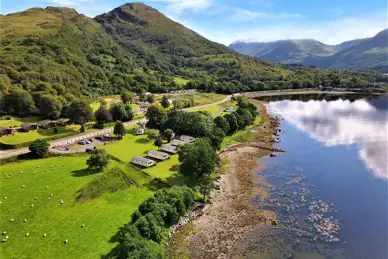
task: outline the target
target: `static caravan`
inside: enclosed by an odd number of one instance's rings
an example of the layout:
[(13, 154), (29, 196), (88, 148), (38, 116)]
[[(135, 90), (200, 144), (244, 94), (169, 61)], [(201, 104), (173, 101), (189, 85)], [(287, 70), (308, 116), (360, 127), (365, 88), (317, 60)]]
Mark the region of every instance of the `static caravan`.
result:
[(182, 145), (188, 144), (188, 142), (181, 140), (177, 139), (173, 139), (172, 141), (172, 145), (177, 146), (181, 146), (179, 145), (184, 146)]
[(153, 160), (141, 157), (138, 157), (136, 156), (132, 158), (132, 163), (138, 165), (145, 167), (150, 167), (156, 164), (157, 163)]
[(189, 136), (185, 135), (181, 135), (180, 138), (180, 140), (190, 143), (194, 142), (196, 139), (196, 138)]
[(175, 146), (167, 144), (164, 144), (161, 146), (161, 150), (164, 151), (175, 154), (178, 153), (179, 149)]
[(149, 150), (147, 154), (148, 156), (149, 157), (161, 160), (165, 160), (170, 158), (170, 156), (166, 153), (158, 151), (153, 150)]
[(136, 134), (139, 135), (143, 135), (145, 133), (145, 129), (141, 127), (142, 128), (138, 128), (136, 131)]

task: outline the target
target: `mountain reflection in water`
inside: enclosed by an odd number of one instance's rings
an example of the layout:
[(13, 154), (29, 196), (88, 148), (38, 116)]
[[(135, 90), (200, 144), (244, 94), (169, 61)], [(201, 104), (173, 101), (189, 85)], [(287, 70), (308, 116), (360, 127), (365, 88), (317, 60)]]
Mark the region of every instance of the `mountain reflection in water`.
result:
[(359, 157), (376, 177), (388, 179), (387, 159), (388, 141), (387, 97), (380, 98), (371, 100), (362, 99), (353, 101), (340, 99), (332, 101), (320, 100), (321, 101), (311, 100), (306, 102), (300, 101), (292, 101), (286, 100), (268, 103), (268, 109), (274, 112), (280, 111), (283, 118), (293, 124), (299, 129), (307, 133), (313, 138), (328, 146), (358, 144), (359, 153)]

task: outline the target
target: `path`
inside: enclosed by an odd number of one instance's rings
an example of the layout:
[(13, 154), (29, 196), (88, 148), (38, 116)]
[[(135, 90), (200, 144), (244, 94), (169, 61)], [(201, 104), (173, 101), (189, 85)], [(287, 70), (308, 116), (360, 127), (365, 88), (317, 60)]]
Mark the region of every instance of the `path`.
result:
[[(69, 145), (73, 144), (85, 139), (93, 138), (109, 133), (109, 134), (113, 132), (113, 127), (112, 127), (101, 130), (90, 133), (87, 133), (64, 139), (57, 140), (49, 142), (50, 144), (50, 149), (55, 152), (59, 150), (52, 149), (57, 146)], [(9, 150), (0, 150), (0, 160), (24, 154), (29, 153), (29, 149), (27, 147), (25, 148)], [(215, 105), (221, 104), (227, 102), (231, 100), (231, 94), (222, 100), (214, 103), (194, 107), (183, 109), (189, 111), (193, 109), (204, 108)], [(132, 126), (138, 123), (145, 123), (147, 119), (143, 118), (144, 119), (140, 119), (123, 123), (127, 127)]]

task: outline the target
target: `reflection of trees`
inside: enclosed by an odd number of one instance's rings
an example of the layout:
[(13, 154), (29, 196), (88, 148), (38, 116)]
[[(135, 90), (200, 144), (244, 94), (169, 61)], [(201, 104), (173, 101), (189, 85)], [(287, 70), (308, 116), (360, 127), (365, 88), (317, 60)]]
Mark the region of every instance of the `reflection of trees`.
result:
[(332, 93), (334, 94), (298, 94), (284, 95), (264, 96), (255, 98), (255, 99), (268, 102), (288, 100), (300, 101), (305, 102), (312, 100), (318, 100), (335, 101), (340, 99), (344, 100), (348, 100), (351, 102), (353, 102), (360, 99), (366, 99), (370, 100), (375, 98), (378, 96), (371, 94), (336, 94)]

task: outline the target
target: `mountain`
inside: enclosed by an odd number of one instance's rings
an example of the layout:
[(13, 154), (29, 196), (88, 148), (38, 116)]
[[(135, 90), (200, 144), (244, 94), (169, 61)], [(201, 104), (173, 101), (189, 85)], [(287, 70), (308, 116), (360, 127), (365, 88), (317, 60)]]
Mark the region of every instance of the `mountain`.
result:
[(284, 40), (272, 42), (266, 42), (262, 43), (258, 42), (247, 43), (241, 42), (236, 42), (230, 45), (231, 48), (240, 53), (265, 59), (285, 64), (295, 63), (298, 64), (312, 65), (320, 67), (341, 68), (357, 69), (362, 68), (368, 68), (375, 69), (380, 71), (387, 72), (387, 63), (388, 45), (387, 30), (385, 30), (371, 38), (360, 39), (344, 42), (338, 45), (327, 45), (321, 42), (312, 39), (298, 40)]
[[(189, 80), (188, 87), (206, 91), (214, 91), (224, 93), (259, 90), (310, 87), (321, 85), (348, 85), (352, 80), (354, 86), (373, 86), (375, 82), (384, 82), (385, 78), (379, 73), (360, 71), (335, 71), (299, 66), (287, 66), (240, 54), (223, 45), (211, 41), (178, 23), (171, 20), (157, 10), (142, 3), (129, 3), (116, 8), (93, 19), (78, 13), (75, 9), (57, 7), (33, 8), (20, 12), (0, 16), (0, 39), (0, 98), (16, 91), (24, 91), (31, 95), (38, 108), (41, 96), (49, 94), (60, 100), (64, 106), (76, 98), (86, 96), (92, 99), (105, 95), (120, 94), (123, 90), (134, 91), (167, 92), (183, 87), (174, 81), (181, 78)], [(302, 46), (307, 51), (319, 51), (312, 45), (292, 42), (288, 47)], [(321, 53), (328, 52), (323, 49)]]

